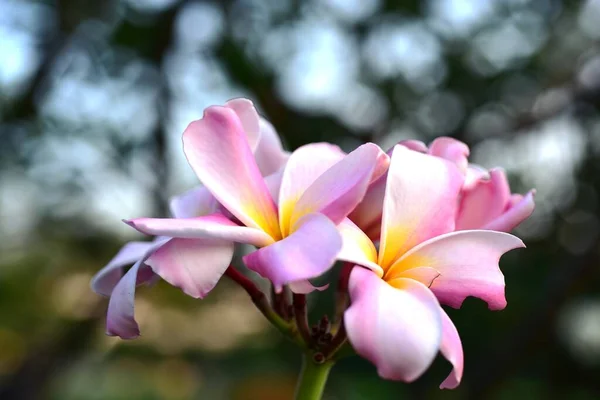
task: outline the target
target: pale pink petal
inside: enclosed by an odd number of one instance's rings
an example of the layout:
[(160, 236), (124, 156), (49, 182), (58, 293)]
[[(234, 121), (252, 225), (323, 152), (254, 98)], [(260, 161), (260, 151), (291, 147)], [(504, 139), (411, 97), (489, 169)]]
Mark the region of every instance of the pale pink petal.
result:
[[(506, 211), (514, 206), (523, 200), (524, 196), (520, 194), (511, 194), (508, 205), (507, 206), (505, 211)], [(532, 191), (535, 196), (535, 190), (536, 189), (532, 190)]]
[(480, 180), (470, 191), (464, 191), (456, 221), (456, 230), (461, 230), (480, 229), (501, 215), (506, 208), (510, 200), (511, 194), (506, 174), (501, 169), (495, 169), (490, 171), (490, 180)]
[[(517, 203), (513, 205), (501, 215), (484, 226), (482, 229), (500, 231), (505, 232), (509, 232), (519, 225), (533, 213), (535, 206), (534, 197), (535, 193), (534, 189), (526, 195)], [(511, 203), (516, 198), (514, 194), (511, 198)]]
[(203, 186), (199, 186), (180, 195), (173, 197), (170, 201), (170, 210), (173, 217), (178, 218), (189, 218), (212, 214), (218, 210), (219, 206), (217, 201), (207, 189)]
[(261, 135), (260, 123), (259, 122), (260, 118), (252, 101), (245, 98), (236, 98), (226, 102), (225, 107), (232, 109), (237, 114), (247, 138), (248, 143), (252, 151), (256, 150), (259, 144)]
[(453, 368), (449, 376), (444, 380), (440, 386), (441, 389), (454, 389), (459, 385), (462, 378), (463, 372), (464, 361), (462, 344), (457, 329), (449, 317), (443, 309), (440, 310), (442, 325), (442, 337), (440, 349), (443, 356), (452, 364)]
[(476, 186), (480, 180), (490, 180), (490, 175), (488, 170), (478, 165), (474, 164), (469, 164), (465, 177), (465, 181), (463, 185), (463, 191), (467, 191), (470, 190)]
[(124, 339), (132, 339), (139, 336), (139, 328), (137, 323), (134, 318), (134, 301), (138, 271), (142, 265), (143, 260), (139, 260), (122, 278), (114, 288), (111, 295), (108, 307), (106, 326), (106, 334), (112, 336), (118, 336)]
[(359, 147), (334, 165), (317, 178), (306, 190), (296, 204), (290, 221), (291, 227), (304, 216), (315, 212), (319, 212), (327, 216), (336, 224), (340, 223), (362, 200), (370, 183), (372, 182), (374, 173), (380, 175), (390, 161), (388, 157), (376, 144), (368, 143)]
[(287, 160), (289, 153), (283, 150), (282, 143), (273, 126), (258, 114), (253, 104), (250, 100), (242, 98), (237, 98), (227, 102), (226, 107), (231, 108), (237, 114), (246, 133), (250, 147), (254, 154), (258, 166), (263, 176), (271, 175), (277, 171), (284, 165)]
[(395, 283), (398, 287), (393, 287), (382, 280), (370, 271), (356, 266), (351, 273), (349, 283), (349, 292), (351, 305), (345, 312), (344, 321), (349, 340), (357, 353), (375, 364), (381, 378), (411, 382), (418, 378), (430, 365), (437, 355), (441, 340), (442, 328), (439, 303), (429, 289), (418, 282), (408, 279), (400, 279)]
[(313, 143), (299, 148), (292, 153), (285, 167), (280, 188), (278, 206), (279, 204), (279, 220), (281, 231), (284, 236), (288, 234), (291, 227), (290, 222), (295, 205), (307, 188), (323, 173), (339, 161), (344, 158), (345, 154), (336, 146), (326, 143)]
[(371, 178), (369, 182), (369, 187), (381, 179), (386, 177), (389, 168), (391, 155), (386, 152), (383, 152), (383, 150), (373, 143), (368, 143), (359, 147), (355, 151), (364, 146), (374, 147), (378, 150), (373, 171)]
[(468, 158), (470, 151), (468, 146), (462, 142), (450, 137), (439, 137), (432, 142), (429, 147), (429, 154), (443, 158), (456, 164), (459, 169), (464, 173), (467, 173), (468, 162)]
[(342, 241), (334, 224), (326, 217), (320, 214), (310, 214), (302, 219), (297, 230), (289, 236), (273, 244), (246, 255), (243, 259), (249, 269), (253, 270), (271, 281), (277, 289), (284, 285), (302, 280), (318, 277), (331, 268), (342, 245)]
[(382, 219), (382, 226), (378, 264), (386, 269), (405, 252), (416, 245), (428, 239), (447, 232), (453, 231), (459, 192), (463, 182), (463, 176), (455, 165), (441, 158), (432, 156), (409, 150), (398, 144), (394, 149), (388, 173)]
[(104, 296), (109, 297), (117, 284), (123, 275), (123, 268), (127, 266), (132, 265), (146, 256), (147, 252), (153, 248), (153, 242), (129, 242), (123, 246), (113, 259), (94, 276), (91, 282), (91, 287), (93, 291)]
[(227, 107), (212, 106), (206, 109), (202, 119), (191, 123), (183, 134), (184, 151), (191, 166), (201, 181), (220, 203), (247, 226), (263, 230), (276, 240), (280, 238), (276, 207), (270, 195), (251, 151), (242, 125), (236, 113)]
[(274, 128), (269, 122), (262, 118), (260, 118), (260, 139), (257, 147), (254, 151), (257, 164), (263, 176), (267, 176), (276, 172), (282, 168), (288, 160), (290, 153), (283, 150), (281, 141)]
[[(385, 193), (385, 187), (387, 179), (387, 173), (389, 166), (389, 154), (383, 153), (377, 163), (376, 171), (374, 173), (370, 184), (362, 200), (354, 209), (348, 217), (362, 229), (365, 233), (372, 232), (376, 233), (374, 236), (368, 235), (372, 240), (379, 240), (379, 234), (381, 226), (381, 220), (383, 205), (383, 201)], [(411, 142), (419, 143), (425, 146), (425, 151), (427, 150), (426, 146), (421, 142), (415, 141), (405, 141), (404, 145), (410, 148), (415, 146)], [(388, 152), (391, 154), (393, 149)]]
[(400, 278), (407, 278), (415, 280), (423, 284), (428, 287), (432, 287), (431, 286), (436, 278), (437, 279), (441, 274), (438, 270), (430, 267), (416, 267), (403, 271), (397, 275)]
[(274, 173), (265, 177), (265, 182), (270, 194), (271, 194), (272, 198), (278, 200), (282, 182), (283, 174), (283, 169), (282, 169)]
[(392, 279), (413, 268), (428, 267), (436, 269), (441, 274), (432, 282), (431, 289), (442, 303), (456, 308), (460, 307), (465, 298), (469, 296), (477, 297), (487, 302), (490, 309), (501, 309), (506, 306), (504, 277), (498, 266), (500, 257), (509, 250), (525, 246), (519, 238), (506, 233), (491, 231), (480, 230), (454, 232), (431, 239), (413, 248), (399, 259), (385, 274), (385, 280)]
[(264, 246), (273, 243), (273, 239), (261, 230), (238, 225), (220, 214), (212, 214), (212, 215), (193, 218), (178, 219), (164, 218), (141, 218), (123, 221), (142, 233), (150, 235), (159, 235), (177, 238), (197, 239), (202, 238), (211, 239), (223, 239), (241, 243), (251, 244), (257, 246)]
[(428, 152), (428, 148), (426, 144), (421, 141), (417, 140), (403, 140), (398, 143), (398, 144), (408, 148), (408, 149), (419, 152), (423, 153), (427, 153)]
[[(349, 219), (353, 221), (359, 228), (366, 232), (376, 228), (377, 232), (380, 232), (381, 221), (387, 176), (384, 175), (370, 185), (363, 199), (349, 215)], [(379, 233), (375, 236), (370, 236), (372, 239), (379, 240)]]
[(383, 275), (383, 269), (377, 263), (377, 251), (371, 239), (351, 221), (345, 218), (337, 227), (342, 239), (342, 248), (338, 254), (336, 259), (367, 267), (380, 277)]
[(329, 287), (329, 283), (322, 286), (315, 286), (308, 280), (299, 280), (301, 281), (291, 282), (288, 285), (290, 289), (293, 293), (302, 294), (307, 294), (311, 293), (316, 290), (317, 291), (324, 291)]
[(230, 264), (234, 249), (234, 243), (230, 241), (211, 239), (184, 239), (174, 238), (153, 253), (146, 262), (160, 277), (172, 285), (180, 288), (187, 294), (195, 298), (202, 298), (213, 289)]

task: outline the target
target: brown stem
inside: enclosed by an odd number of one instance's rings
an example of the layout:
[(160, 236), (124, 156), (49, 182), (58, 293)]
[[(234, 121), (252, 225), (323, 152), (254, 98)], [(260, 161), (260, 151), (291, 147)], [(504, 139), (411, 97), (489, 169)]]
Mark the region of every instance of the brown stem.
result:
[(257, 308), (279, 331), (302, 347), (307, 348), (307, 343), (299, 335), (294, 324), (287, 321), (274, 311), (270, 305), (267, 296), (249, 279), (232, 266), (229, 266), (225, 273), (228, 277), (240, 285), (248, 294)]
[(343, 323), (343, 315), (347, 307), (348, 303), (348, 284), (350, 273), (355, 265), (351, 263), (344, 263), (340, 272), (338, 283), (335, 296), (335, 311), (334, 320), (332, 326), (332, 332), (335, 333)]
[(293, 318), (293, 307), (290, 303), (291, 297), (291, 291), (287, 285), (285, 285), (284, 287), (283, 285), (282, 298), (282, 302), (281, 306), (282, 310), (282, 314), (286, 320), (289, 320)]
[(274, 286), (271, 286), (271, 300), (272, 306), (277, 313), (282, 317), (287, 320), (289, 319), (288, 316), (287, 291), (289, 290), (285, 285), (281, 292), (277, 293)]
[(323, 353), (328, 359), (335, 355), (336, 352), (346, 343), (347, 337), (345, 327), (343, 321), (343, 317), (341, 321), (340, 321), (338, 329), (330, 344), (324, 349), (323, 348)]
[(281, 319), (279, 315), (272, 309), (266, 296), (253, 282), (232, 266), (229, 266), (225, 273), (228, 277), (240, 285), (248, 294), (255, 305), (268, 320), (279, 328), (281, 328), (286, 325), (285, 321)]
[(255, 303), (258, 301), (266, 300), (264, 293), (249, 279), (232, 266), (229, 266), (225, 273), (228, 277), (240, 285), (248, 294)]
[(299, 332), (301, 336), (308, 346), (310, 347), (312, 340), (308, 325), (307, 309), (306, 304), (306, 294), (301, 294), (293, 293), (293, 299), (294, 313), (297, 326)]

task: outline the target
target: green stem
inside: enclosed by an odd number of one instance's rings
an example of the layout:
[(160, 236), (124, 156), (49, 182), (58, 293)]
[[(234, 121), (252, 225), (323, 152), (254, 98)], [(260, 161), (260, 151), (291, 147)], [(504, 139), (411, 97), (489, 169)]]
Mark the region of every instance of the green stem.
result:
[(306, 353), (303, 357), (303, 362), (301, 372), (296, 387), (295, 400), (320, 400), (322, 397), (329, 373), (334, 364), (334, 361), (325, 361), (323, 356), (321, 354), (319, 359), (324, 361), (322, 363), (315, 362), (315, 358), (311, 353)]

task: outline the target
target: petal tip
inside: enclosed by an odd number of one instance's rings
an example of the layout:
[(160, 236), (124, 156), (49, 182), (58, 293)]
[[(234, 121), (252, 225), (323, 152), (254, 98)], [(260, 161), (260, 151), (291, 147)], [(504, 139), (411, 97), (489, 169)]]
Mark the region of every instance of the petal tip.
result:
[(227, 126), (231, 124), (233, 120), (240, 119), (237, 115), (232, 109), (228, 107), (218, 106), (210, 106), (205, 109), (201, 120), (193, 121), (186, 129), (183, 134), (184, 138), (190, 134), (190, 128), (194, 129), (198, 125), (202, 126), (203, 123), (210, 123), (219, 125), (223, 126)]
[(99, 283), (98, 282), (99, 278), (98, 276), (94, 276), (91, 280), (89, 284), (90, 289), (95, 293), (101, 296), (106, 297), (110, 297), (110, 294), (105, 293), (100, 287)]
[(133, 327), (128, 327), (123, 329), (117, 326), (113, 326), (113, 323), (108, 322), (106, 327), (105, 334), (112, 337), (118, 337), (122, 339), (127, 340), (135, 339), (141, 336), (141, 333), (137, 325)]
[(506, 170), (502, 167), (494, 167), (489, 170), (490, 174), (491, 173), (493, 172), (501, 174), (506, 174)]
[(227, 105), (225, 106), (237, 105), (241, 105), (254, 107), (254, 105), (253, 101), (247, 98), (243, 97), (238, 97), (230, 99), (225, 103)]
[(440, 384), (439, 388), (443, 390), (445, 389), (449, 389), (450, 390), (455, 389), (459, 386), (460, 382), (453, 379), (449, 382), (447, 382), (445, 381)]

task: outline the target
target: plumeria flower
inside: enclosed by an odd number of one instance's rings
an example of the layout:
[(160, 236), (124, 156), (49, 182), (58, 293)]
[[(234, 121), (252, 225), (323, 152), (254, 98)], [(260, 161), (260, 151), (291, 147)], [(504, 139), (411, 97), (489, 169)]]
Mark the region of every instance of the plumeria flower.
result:
[(485, 230), (471, 230), (455, 231), (456, 215), (459, 205), (458, 201), (465, 178), (458, 165), (443, 158), (424, 154), (397, 144), (393, 150), (390, 167), (387, 174), (382, 208), (381, 233), (378, 250), (370, 238), (348, 219), (338, 225), (343, 238), (343, 248), (339, 255), (339, 259), (360, 265), (352, 270), (349, 281), (350, 307), (346, 310), (344, 319), (348, 337), (355, 350), (377, 366), (379, 375), (383, 378), (410, 382), (419, 377), (430, 365), (439, 351), (453, 364), (453, 371), (442, 384), (441, 388), (454, 388), (459, 384), (463, 370), (463, 354), (461, 342), (455, 327), (440, 305), (444, 304), (458, 308), (468, 295), (484, 299), (492, 310), (505, 308), (504, 279), (498, 265), (501, 255), (510, 250), (524, 246), (521, 240), (507, 233)]
[[(365, 144), (346, 156), (337, 147), (327, 144), (314, 144), (303, 146), (290, 155), (279, 179), (263, 179), (252, 153), (240, 115), (230, 108), (214, 106), (205, 110), (203, 118), (190, 124), (183, 134), (184, 152), (192, 168), (203, 184), (232, 217), (219, 213), (199, 217), (162, 219), (158, 218), (140, 218), (127, 221), (132, 227), (145, 234), (184, 239), (213, 239), (250, 244), (260, 248), (244, 257), (247, 266), (272, 282), (278, 290), (284, 285), (304, 282), (322, 274), (331, 267), (342, 245), (341, 238), (336, 227), (361, 200), (369, 184), (387, 171), (389, 157), (375, 144)], [(186, 262), (172, 262), (180, 256), (181, 249), (171, 241), (160, 248), (145, 262), (163, 279), (194, 297), (202, 297), (213, 288), (228, 266), (234, 249), (223, 251), (222, 262), (196, 262), (193, 258)], [(280, 199), (277, 204), (272, 198)]]
[[(482, 229), (509, 232), (530, 216), (535, 208), (534, 200), (535, 190), (530, 190), (526, 195), (512, 194), (510, 188), (506, 174), (502, 169), (496, 168), (488, 171), (477, 165), (468, 163), (469, 149), (465, 143), (449, 137), (441, 137), (434, 140), (429, 147), (419, 140), (408, 140), (398, 143), (415, 151), (445, 159), (454, 163), (459, 170), (464, 176), (463, 186), (457, 199), (459, 203), (459, 208), (456, 214), (455, 230)], [(382, 177), (370, 186), (362, 202), (349, 216), (371, 239), (377, 239), (380, 235), (382, 209), (385, 190), (386, 178)]]
[[(119, 336), (123, 338), (133, 338), (139, 336), (139, 328), (134, 318), (134, 301), (135, 289), (137, 285), (154, 283), (159, 279), (147, 262), (157, 251), (159, 258), (162, 253), (161, 248), (168, 243), (171, 253), (176, 249), (177, 256), (168, 261), (172, 265), (177, 263), (201, 266), (206, 263), (228, 263), (231, 258), (226, 255), (233, 251), (233, 244), (229, 241), (209, 239), (174, 239), (159, 236), (153, 242), (143, 242), (135, 241), (126, 244), (109, 263), (96, 274), (92, 280), (91, 285), (94, 291), (110, 298), (107, 319), (107, 334)], [(271, 124), (259, 116), (252, 102), (246, 99), (235, 99), (226, 103), (225, 107), (234, 111), (239, 119), (262, 176), (277, 174), (289, 157), (289, 153), (283, 150), (280, 140)], [(205, 187), (199, 186), (181, 195), (173, 198), (170, 202), (170, 212), (176, 218), (188, 218), (213, 214), (219, 211), (220, 207), (219, 203)], [(133, 264), (132, 268), (124, 275), (124, 269)]]

